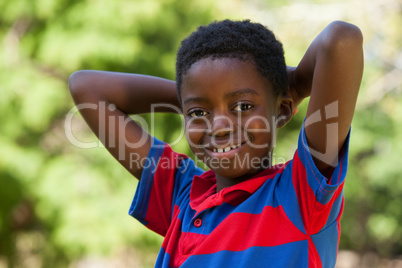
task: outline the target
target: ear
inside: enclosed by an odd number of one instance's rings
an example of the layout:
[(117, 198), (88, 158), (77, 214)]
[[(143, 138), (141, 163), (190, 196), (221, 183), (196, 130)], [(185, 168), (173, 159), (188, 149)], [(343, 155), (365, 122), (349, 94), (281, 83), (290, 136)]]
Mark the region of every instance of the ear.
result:
[(294, 114), (293, 113), (293, 101), (291, 97), (287, 95), (284, 95), (278, 98), (278, 112), (276, 118), (276, 122), (277, 128), (281, 128), (285, 126), (290, 120)]

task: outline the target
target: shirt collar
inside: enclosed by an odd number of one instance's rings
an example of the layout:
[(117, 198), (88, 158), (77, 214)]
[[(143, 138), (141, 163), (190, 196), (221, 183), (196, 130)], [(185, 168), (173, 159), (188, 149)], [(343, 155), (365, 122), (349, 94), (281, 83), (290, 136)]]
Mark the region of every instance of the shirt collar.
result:
[(241, 203), (249, 197), (256, 191), (269, 179), (274, 178), (276, 174), (282, 171), (285, 165), (275, 165), (255, 175), (251, 178), (230, 187), (224, 188), (216, 194), (216, 180), (215, 173), (211, 170), (209, 170), (199, 176), (194, 176), (190, 194), (190, 207), (198, 212), (216, 206), (220, 205), (224, 202), (234, 205), (237, 205)]

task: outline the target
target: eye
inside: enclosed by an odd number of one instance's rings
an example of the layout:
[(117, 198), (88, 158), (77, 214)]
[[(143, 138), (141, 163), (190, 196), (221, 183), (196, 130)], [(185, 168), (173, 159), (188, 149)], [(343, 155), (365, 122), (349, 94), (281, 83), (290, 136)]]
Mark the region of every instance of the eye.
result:
[(193, 118), (198, 118), (203, 117), (207, 115), (207, 112), (206, 112), (202, 110), (192, 110), (194, 111), (190, 111), (188, 114), (188, 116), (192, 117)]
[(237, 105), (232, 109), (235, 111), (239, 112), (246, 111), (252, 108), (253, 106), (253, 105), (246, 103), (241, 103)]

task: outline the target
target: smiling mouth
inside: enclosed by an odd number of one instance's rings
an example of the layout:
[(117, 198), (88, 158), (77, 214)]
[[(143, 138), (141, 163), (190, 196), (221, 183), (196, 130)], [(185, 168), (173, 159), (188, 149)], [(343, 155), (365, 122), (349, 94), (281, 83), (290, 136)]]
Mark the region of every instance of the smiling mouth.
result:
[(211, 148), (207, 149), (209, 150), (216, 153), (226, 153), (236, 149), (243, 145), (243, 143), (240, 143), (242, 144), (228, 146), (223, 148)]

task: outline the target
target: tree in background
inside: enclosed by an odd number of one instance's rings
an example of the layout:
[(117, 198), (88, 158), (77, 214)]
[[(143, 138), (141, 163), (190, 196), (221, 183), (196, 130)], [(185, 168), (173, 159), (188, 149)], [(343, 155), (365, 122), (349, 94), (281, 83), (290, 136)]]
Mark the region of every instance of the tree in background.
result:
[[(152, 265), (161, 240), (126, 215), (136, 186), (135, 180), (99, 144), (79, 116), (75, 114), (70, 124), (65, 125), (67, 113), (74, 114), (73, 104), (67, 90), (67, 80), (70, 73), (80, 69), (96, 69), (150, 74), (173, 79), (176, 51), (180, 41), (199, 25), (227, 17), (236, 18), (250, 18), (269, 26), (284, 43), (287, 61), (291, 65), (297, 64), (312, 38), (331, 20), (342, 19), (356, 24), (361, 28), (365, 37), (365, 50), (366, 62), (362, 88), (352, 129), (350, 164), (345, 190), (345, 209), (342, 221), (341, 248), (363, 252), (372, 251), (386, 257), (402, 255), (402, 181), (400, 177), (402, 169), (399, 158), (402, 147), (402, 105), (401, 95), (402, 66), (401, 3), (395, 0), (357, 1), (342, 2), (336, 1), (305, 1), (301, 4), (296, 1), (221, 1), (148, 0), (82, 1), (50, 0), (16, 0), (0, 2), (0, 37), (2, 42), (0, 68), (0, 263), (12, 267), (53, 267), (78, 266), (78, 260), (92, 256), (105, 256), (138, 260), (140, 266)], [(280, 134), (278, 155), (288, 159), (293, 153), (306, 106), (302, 105), (299, 113)], [(160, 139), (173, 142), (180, 134), (181, 118), (175, 115), (159, 115), (156, 119), (157, 129), (150, 131)], [(76, 148), (66, 136), (69, 132), (81, 144), (91, 145), (91, 149)], [(185, 153), (190, 153), (183, 138), (174, 148)]]

